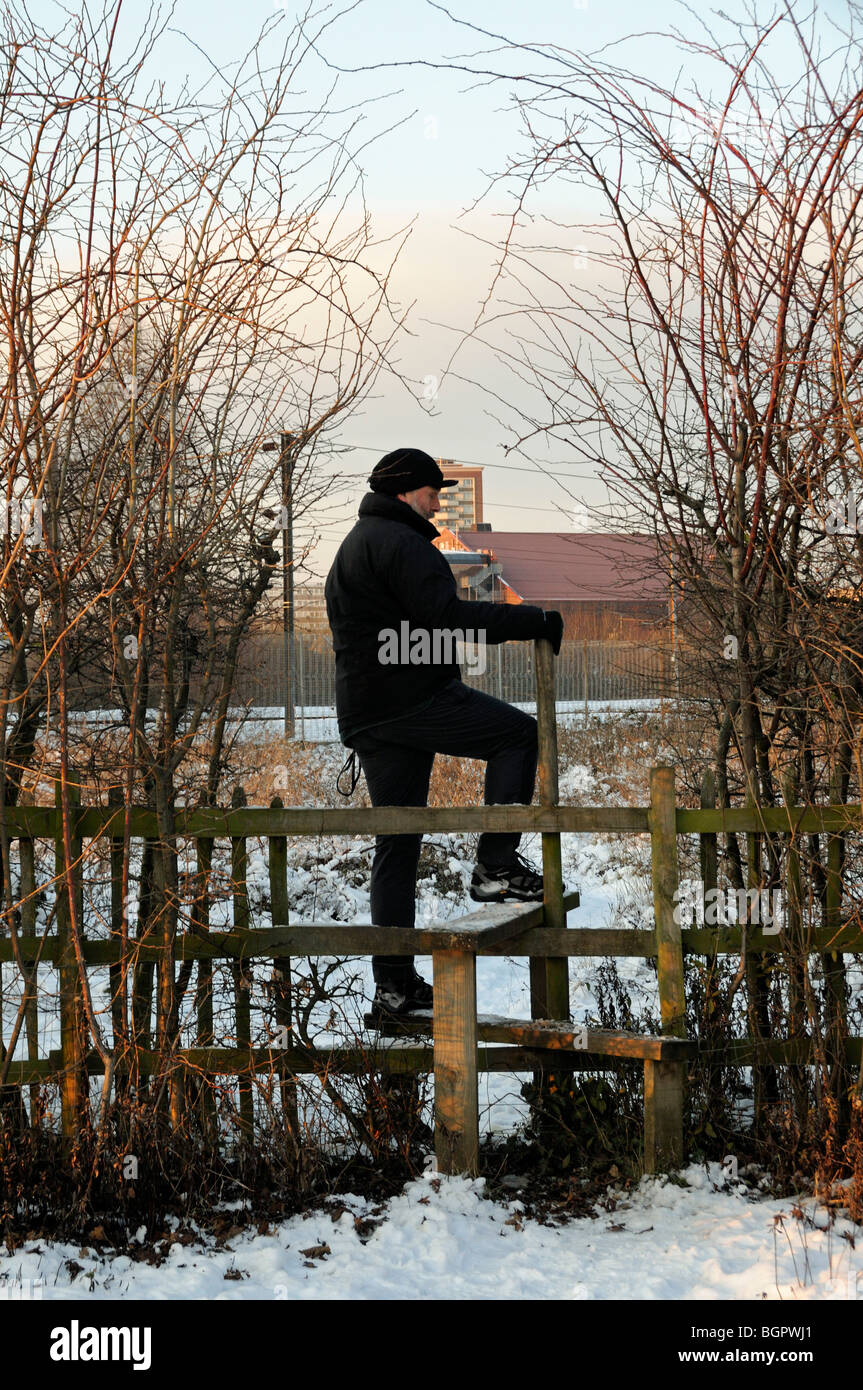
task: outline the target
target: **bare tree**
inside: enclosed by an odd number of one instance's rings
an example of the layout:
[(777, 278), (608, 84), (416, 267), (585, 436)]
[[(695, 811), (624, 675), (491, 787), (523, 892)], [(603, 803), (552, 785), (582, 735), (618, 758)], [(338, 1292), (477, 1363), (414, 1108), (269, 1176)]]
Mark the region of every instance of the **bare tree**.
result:
[[(70, 873), (56, 887), (67, 909), (83, 1000), (79, 1054), (94, 1045), (104, 1061), (103, 1118), (117, 1067), (129, 1068), (129, 1048), (150, 1036), (152, 967), (135, 961), (135, 946), (145, 939), (159, 941), (154, 1039), (164, 1067), (151, 1094), (171, 1098), (171, 1120), (180, 1123), (182, 1096), (170, 1067), (189, 970), (174, 974), (173, 947), (181, 908), (175, 811), (178, 798), (214, 803), (222, 789), (227, 717), (239, 643), (281, 563), (271, 512), (282, 502), (278, 455), (264, 455), (261, 445), (289, 427), (300, 462), (294, 470), (293, 512), (299, 516), (334, 485), (327, 435), (369, 390), (402, 323), (388, 296), (388, 278), (401, 238), (374, 241), (354, 153), (362, 111), (334, 103), (310, 110), (299, 77), (315, 36), (274, 17), (228, 79), (215, 70), (199, 91), (171, 93), (143, 76), (155, 68), (167, 21), (152, 9), (129, 51), (119, 52), (117, 3), (69, 18), (58, 34), (45, 31), (20, 4), (5, 10), (0, 118), (0, 298), (6, 347), (0, 420), (7, 509), (27, 524), (5, 527), (0, 613), (5, 641), (0, 687), (0, 809), (47, 777), (58, 786), (65, 864), (76, 859), (71, 807), (82, 776), (124, 802), (122, 961), (112, 977), (111, 1029), (91, 997), (81, 948), (86, 924)], [(114, 731), (80, 739), (71, 706), (76, 690), (98, 681), (122, 715)], [(132, 853), (130, 818), (134, 803), (154, 808), (159, 830), (139, 866)], [(22, 901), (13, 881), (8, 831), (0, 811), (6, 925), (16, 938)], [(3, 1074), (27, 1009), (29, 968), (18, 958), (21, 1006)], [(87, 1109), (84, 1075), (75, 1080), (77, 1105)], [(132, 935), (135, 868), (138, 872), (137, 937)]]
[[(549, 437), (605, 480), (623, 525), (655, 532), (660, 554), (671, 553), (692, 674), (715, 716), (714, 762), (721, 805), (739, 800), (760, 806), (860, 799), (861, 610), (861, 528), (848, 518), (863, 478), (863, 326), (860, 297), (863, 100), (859, 5), (848, 4), (841, 19), (787, 4), (768, 21), (702, 23), (699, 38), (670, 37), (691, 80), (669, 88), (647, 75), (551, 47), (508, 44), (496, 33), (487, 66), (475, 54), (458, 68), (510, 83), (523, 129), (523, 143), (499, 178), (516, 195), (487, 295), (466, 340), (485, 343), (513, 380), (493, 392), (490, 408), (520, 448)], [(724, 870), (733, 886), (746, 890), (785, 883), (789, 893), (788, 950), (772, 971), (763, 957), (745, 955), (721, 1003), (728, 1017), (743, 985), (749, 1033), (755, 1038), (808, 1032), (815, 1038), (824, 1078), (818, 1121), (848, 1120), (847, 983), (841, 954), (823, 950), (814, 960), (806, 942), (817, 925), (829, 941), (843, 924), (860, 923), (859, 870), (842, 837), (763, 835), (727, 838)], [(755, 1074), (758, 1124), (779, 1097), (775, 1069), (758, 1065)], [(695, 760), (681, 770), (690, 794), (697, 797), (703, 764)], [(797, 1129), (809, 1124), (807, 1094), (797, 1090)]]

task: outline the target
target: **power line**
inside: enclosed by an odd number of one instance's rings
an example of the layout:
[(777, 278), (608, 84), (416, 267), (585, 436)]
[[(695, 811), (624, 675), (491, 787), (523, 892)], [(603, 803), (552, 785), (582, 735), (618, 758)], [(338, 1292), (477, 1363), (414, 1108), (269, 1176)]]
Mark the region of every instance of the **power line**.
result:
[[(498, 462), (482, 463), (476, 460), (454, 459), (449, 461), (455, 466), (471, 466), (492, 469), (502, 468), (513, 471), (546, 472), (547, 467), (561, 467), (567, 461), (549, 461), (548, 465), (537, 461), (530, 461), (531, 466)], [(388, 450), (381, 450), (374, 446), (365, 446), (349, 444), (337, 446), (346, 448), (380, 453), (382, 457)], [(597, 480), (597, 474), (565, 473), (560, 476), (580, 478), (586, 480)]]

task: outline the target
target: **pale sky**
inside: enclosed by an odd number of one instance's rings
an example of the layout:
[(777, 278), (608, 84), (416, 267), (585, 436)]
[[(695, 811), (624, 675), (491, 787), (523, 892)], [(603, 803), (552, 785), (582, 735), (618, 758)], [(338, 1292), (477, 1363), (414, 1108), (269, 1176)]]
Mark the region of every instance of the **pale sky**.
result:
[[(451, 350), (471, 322), (489, 283), (490, 251), (458, 229), (468, 227), (475, 236), (499, 235), (505, 201), (502, 191), (493, 193), (480, 212), (462, 216), (513, 149), (517, 128), (505, 84), (483, 85), (465, 75), (412, 65), (339, 75), (336, 105), (381, 97), (367, 113), (368, 132), (402, 123), (361, 155), (368, 207), (379, 234), (418, 219), (392, 282), (397, 299), (414, 306), (399, 355), (402, 368), (416, 380), (418, 400), (390, 378), (381, 378), (374, 397), (341, 425), (338, 441), (353, 448), (340, 463), (356, 484), (337, 515), (320, 520), (321, 540), (310, 563), (313, 577), (325, 575), (338, 542), (352, 524), (368, 473), (380, 455), (400, 445), (419, 447), (433, 455), (484, 465), (485, 516), (497, 530), (567, 530), (576, 512), (584, 529), (584, 505), (604, 502), (604, 491), (556, 446), (547, 452), (540, 446), (526, 458), (503, 454), (512, 437), (492, 415), (501, 413), (482, 388), (501, 389), (505, 376), (489, 352), (467, 349), (456, 366), (483, 385), (444, 379), (431, 406), (421, 398), (441, 376)], [(680, 78), (679, 53), (657, 34), (675, 27), (688, 35), (697, 32), (692, 10), (674, 0), (655, 0), (650, 5), (619, 0), (452, 0), (452, 14), (512, 39), (603, 55), (631, 69), (673, 82)], [(333, 19), (307, 69), (310, 100), (330, 87), (336, 74), (324, 63), (353, 68), (423, 58), (435, 62), (488, 49), (494, 41), (464, 30), (426, 0), (362, 0), (356, 5), (315, 6), (319, 21)], [(283, 27), (307, 10), (293, 0), (176, 0), (171, 30), (159, 49), (162, 74), (169, 83), (188, 73), (197, 82), (207, 69), (199, 48), (226, 69), (249, 47), (261, 26), (275, 19)], [(146, 0), (125, 0), (124, 23), (132, 26), (147, 13)], [(721, 9), (742, 20), (750, 7), (742, 0), (727, 0)], [(518, 60), (500, 51), (493, 61), (517, 73)], [(43, 19), (55, 0), (37, 0), (30, 10)], [(580, 209), (572, 202), (562, 209), (568, 221), (577, 223)], [(753, 0), (760, 18), (782, 7)], [(543, 58), (529, 60), (535, 72), (548, 70)], [(310, 531), (305, 521), (299, 526), (299, 541)], [(834, 0), (826, 0), (820, 11), (831, 12)]]
[[(449, 379), (443, 380), (432, 406), (422, 397), (439, 381), (460, 333), (470, 326), (491, 279), (491, 252), (472, 238), (499, 236), (500, 213), (507, 205), (500, 193), (467, 219), (462, 216), (506, 159), (519, 127), (503, 85), (483, 86), (467, 75), (414, 66), (339, 75), (339, 103), (388, 93), (377, 116), (380, 127), (404, 122), (362, 157), (369, 206), (378, 231), (389, 231), (418, 219), (393, 280), (398, 299), (415, 305), (399, 355), (402, 368), (416, 380), (420, 404), (397, 383), (381, 378), (373, 399), (342, 425), (339, 440), (358, 447), (341, 465), (356, 478), (355, 496), (341, 509), (341, 520), (328, 520), (310, 567), (319, 575), (325, 574), (338, 543), (353, 522), (368, 474), (380, 455), (403, 444), (418, 447), (435, 456), (484, 465), (485, 518), (497, 529), (566, 530), (581, 500), (604, 501), (604, 492), (558, 450), (538, 450), (528, 458), (504, 457), (510, 437), (488, 413), (500, 413), (480, 387)], [(325, 17), (340, 15), (320, 40), (321, 53), (333, 65), (352, 68), (424, 58), (435, 62), (488, 48), (492, 41), (462, 28), (424, 0), (365, 0), (355, 7), (327, 6)], [(575, 50), (594, 50), (645, 29), (645, 6), (613, 0), (463, 0), (455, 0), (451, 14), (517, 41), (551, 43)], [(174, 26), (200, 38), (213, 58), (235, 55), (255, 25), (281, 9), (291, 21), (306, 10), (294, 0), (281, 5), (252, 0), (240, 7), (179, 0)], [(502, 374), (487, 351), (460, 355), (455, 369), (501, 384)], [(661, 28), (684, 14), (681, 5), (664, 2), (649, 9), (650, 28)], [(558, 483), (532, 468), (530, 457), (541, 457), (543, 466), (560, 474)], [(652, 41), (641, 39), (638, 50), (644, 59)], [(321, 82), (334, 79), (321, 62)], [(519, 64), (508, 57), (506, 71), (519, 71)]]

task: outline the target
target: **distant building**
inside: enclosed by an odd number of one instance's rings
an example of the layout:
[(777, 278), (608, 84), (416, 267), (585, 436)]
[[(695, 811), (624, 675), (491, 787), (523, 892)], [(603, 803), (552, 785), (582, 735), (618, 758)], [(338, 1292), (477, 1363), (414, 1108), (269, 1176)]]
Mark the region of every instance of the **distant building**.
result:
[(441, 509), (434, 520), (438, 529), (445, 527), (454, 531), (473, 530), (483, 524), (482, 467), (455, 464), (451, 459), (437, 459), (438, 464), (447, 479), (459, 479), (456, 487), (442, 490), (439, 495)]
[(499, 578), (501, 568), (487, 542), (488, 532), (471, 533), (478, 543), (470, 545), (465, 542), (463, 534), (442, 526), (437, 516), (435, 522), (441, 534), (433, 543), (445, 556), (453, 571), (460, 597), (468, 599), (501, 602), (506, 601), (504, 590)]
[(323, 583), (296, 585), (294, 591), (294, 625), (296, 633), (307, 633), (318, 639), (332, 640), (326, 609)]
[(593, 533), (500, 532), (488, 530), (456, 531), (446, 528), (435, 543), (452, 567), (462, 597), (510, 603), (526, 603), (563, 612), (567, 639), (640, 638), (672, 617), (673, 576), (668, 554), (652, 535)]

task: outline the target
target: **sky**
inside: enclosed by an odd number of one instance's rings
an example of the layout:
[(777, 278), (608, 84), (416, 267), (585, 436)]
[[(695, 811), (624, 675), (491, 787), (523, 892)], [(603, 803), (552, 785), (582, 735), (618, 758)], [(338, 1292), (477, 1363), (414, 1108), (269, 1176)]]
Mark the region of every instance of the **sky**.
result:
[[(495, 38), (472, 32), (450, 16), (519, 42), (538, 43), (614, 59), (621, 65), (671, 82), (680, 77), (680, 55), (662, 34), (676, 27), (689, 36), (698, 32), (692, 9), (674, 0), (656, 0), (649, 6), (625, 0), (452, 0), (450, 15), (428, 0), (361, 0), (357, 3), (302, 6), (291, 0), (178, 0), (158, 54), (166, 82), (202, 78), (209, 61), (226, 71), (266, 25), (276, 53), (280, 35), (303, 15), (308, 35), (323, 29), (304, 72), (311, 100), (338, 85), (328, 100), (340, 106), (376, 98), (363, 117), (369, 133), (390, 130), (360, 154), (367, 203), (378, 235), (414, 223), (391, 283), (397, 299), (412, 309), (396, 357), (413, 388), (382, 375), (372, 396), (332, 436), (345, 450), (339, 466), (350, 482), (334, 509), (301, 520), (297, 540), (319, 539), (300, 582), (325, 576), (337, 544), (352, 524), (368, 473), (383, 453), (406, 444), (436, 456), (484, 466), (485, 518), (498, 530), (584, 530), (589, 508), (607, 501), (602, 486), (557, 446), (526, 445), (519, 454), (505, 451), (514, 442), (494, 393), (511, 398), (512, 385), (490, 350), (463, 341), (489, 286), (494, 260), (482, 239), (499, 237), (507, 201), (500, 187), (470, 210), (518, 144), (518, 120), (507, 104), (511, 87), (428, 66), (473, 53), (515, 72), (529, 63), (537, 73), (547, 68), (545, 59), (514, 59)], [(131, 28), (146, 16), (146, 0), (124, 0), (123, 22)], [(571, 223), (590, 216), (573, 195), (559, 211)], [(745, 0), (728, 0), (721, 8), (734, 19), (746, 18)], [(772, 14), (778, 6), (754, 0), (759, 16)], [(48, 12), (55, 0), (37, 0), (32, 12)], [(841, 11), (840, 0), (827, 0), (820, 9)]]
[[(492, 276), (492, 253), (475, 238), (498, 236), (504, 200), (499, 194), (471, 214), (466, 213), (511, 151), (519, 129), (505, 88), (478, 84), (475, 78), (422, 66), (367, 68), (426, 58), (431, 63), (488, 48), (494, 41), (465, 29), (424, 0), (365, 0), (358, 7), (327, 6), (322, 17), (337, 16), (317, 44), (323, 60), (339, 68), (366, 68), (362, 73), (339, 73), (339, 101), (382, 95), (379, 125), (402, 124), (362, 155), (367, 199), (378, 231), (388, 232), (416, 221), (392, 282), (400, 302), (415, 305), (397, 358), (415, 384), (415, 396), (395, 381), (381, 378), (373, 397), (343, 425), (338, 442), (355, 446), (339, 465), (353, 480), (336, 517), (326, 517), (318, 547), (309, 562), (309, 578), (324, 576), (338, 543), (353, 522), (369, 471), (383, 454), (402, 444), (420, 448), (435, 456), (484, 466), (485, 518), (498, 530), (569, 530), (574, 508), (604, 500), (604, 491), (558, 450), (538, 449), (526, 457), (506, 456), (503, 449), (513, 441), (496, 417), (500, 412), (481, 386), (455, 380), (455, 371), (499, 387), (502, 375), (489, 351), (461, 351), (448, 378), (444, 373), (454, 348), (473, 321)], [(459, 18), (520, 41), (555, 43), (571, 49), (598, 49), (644, 28), (644, 6), (614, 0), (536, 0), (528, 6), (508, 0), (470, 0), (452, 7)], [(273, 6), (253, 0), (239, 9), (218, 5), (219, 26), (212, 26), (213, 6), (198, 0), (179, 0), (174, 27), (205, 38), (208, 53), (218, 60), (238, 51), (254, 24), (283, 13), (286, 25), (306, 10), (290, 0)], [(533, 458), (560, 474), (556, 482), (536, 470)], [(320, 80), (331, 83), (335, 74), (320, 61)], [(650, 23), (660, 24), (655, 6)]]

